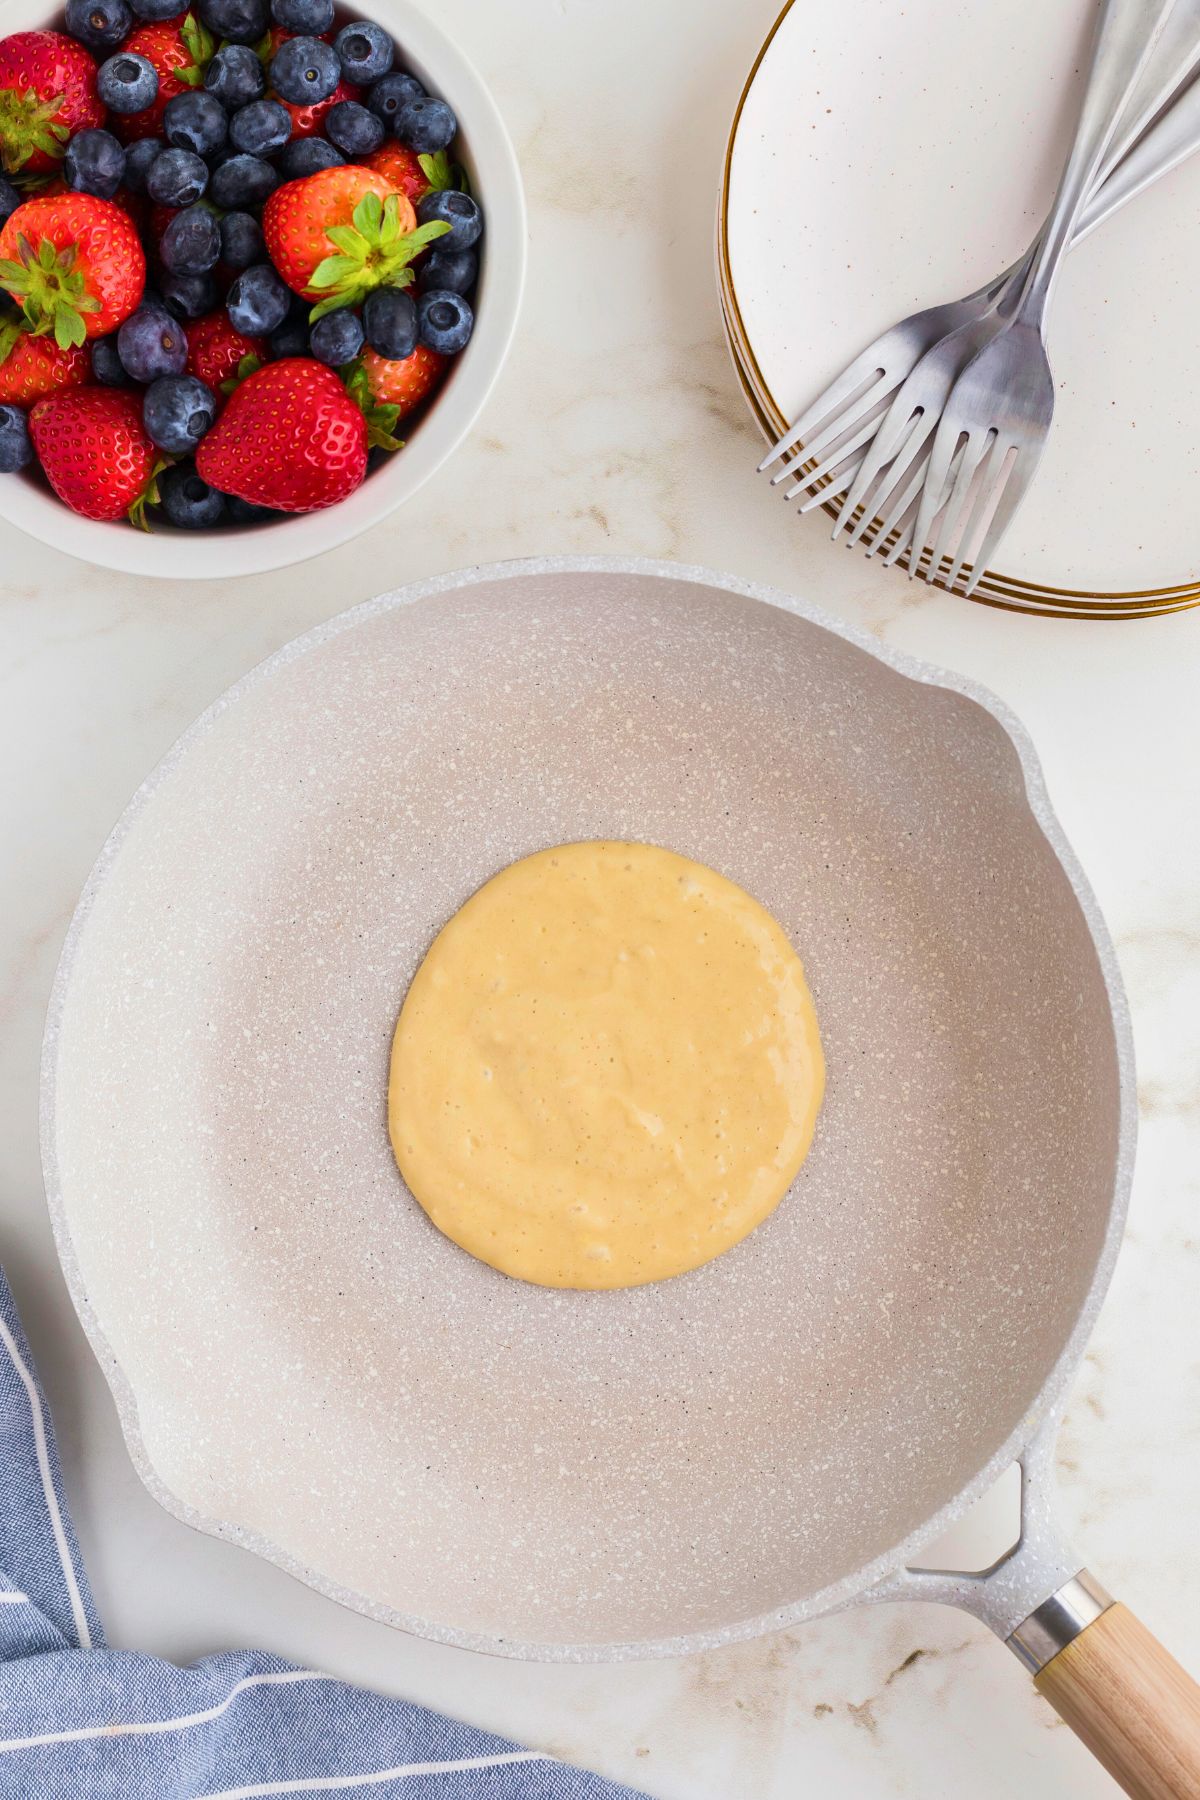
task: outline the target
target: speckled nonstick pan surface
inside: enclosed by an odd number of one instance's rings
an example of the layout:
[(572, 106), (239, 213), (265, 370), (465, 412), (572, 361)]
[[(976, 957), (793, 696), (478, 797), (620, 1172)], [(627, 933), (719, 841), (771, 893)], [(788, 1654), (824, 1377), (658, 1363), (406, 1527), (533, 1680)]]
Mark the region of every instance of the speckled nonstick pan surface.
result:
[[(426, 1635), (517, 1655), (612, 1656), (695, 1648), (795, 1620), (867, 1590), (961, 1512), (1053, 1412), (1107, 1282), (1120, 1231), (1132, 1149), (1131, 1064), (1115, 968), (1099, 916), (1052, 816), (1024, 731), (969, 683), (893, 655), (786, 596), (673, 565), (565, 560), (469, 571), (383, 597), (310, 634), (266, 663), (203, 717), (141, 790), (103, 853), (71, 930), (53, 1003), (46, 1050), (44, 1137), (50, 1202), (71, 1290), (114, 1388), (137, 1468), (161, 1502), (196, 1526), (248, 1545), (350, 1605)], [(830, 1083), (814, 1150), (784, 1204), (745, 1243), (703, 1270), (640, 1290), (589, 1294), (543, 1290), (497, 1275), (442, 1239), (402, 1185), (388, 1144), (384, 1099), (390, 1037), (407, 982), (440, 924), (492, 872), (537, 847), (590, 836), (653, 840), (711, 864), (748, 888), (780, 919), (804, 959), (823, 1027)]]

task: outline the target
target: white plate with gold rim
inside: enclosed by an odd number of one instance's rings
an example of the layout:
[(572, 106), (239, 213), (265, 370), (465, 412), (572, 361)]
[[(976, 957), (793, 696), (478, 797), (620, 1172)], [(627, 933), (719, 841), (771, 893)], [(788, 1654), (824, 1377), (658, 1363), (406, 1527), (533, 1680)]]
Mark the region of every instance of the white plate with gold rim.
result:
[[(985, 10), (954, 0), (926, 0), (916, 9), (895, 10), (886, 0), (847, 0), (834, 11), (790, 0), (765, 43), (743, 92), (730, 137), (720, 200), (718, 256), (727, 326), (753, 409), (767, 430), (790, 418), (885, 325), (919, 307), (968, 292), (1019, 255), (1047, 208), (1078, 106), (1082, 63), (1093, 12), (1091, 0), (1070, 0), (1032, 12), (1022, 0), (997, 0)], [(1200, 389), (1200, 336), (1194, 329), (1194, 294), (1200, 278), (1200, 159), (1192, 159), (1098, 231), (1065, 265), (1051, 320), (1050, 354), (1059, 389), (1056, 422), (1042, 467), (982, 594), (1042, 609), (1105, 601), (1124, 611), (1165, 609), (1200, 601), (1200, 424), (1192, 399)]]

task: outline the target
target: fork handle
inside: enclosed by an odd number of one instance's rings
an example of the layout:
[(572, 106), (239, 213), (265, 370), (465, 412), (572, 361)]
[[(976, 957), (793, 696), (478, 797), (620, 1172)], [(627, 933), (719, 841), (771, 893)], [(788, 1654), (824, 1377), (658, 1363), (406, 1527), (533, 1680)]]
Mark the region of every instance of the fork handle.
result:
[(1016, 309), (1023, 321), (1040, 327), (1056, 274), (1073, 232), (1075, 222), (1093, 184), (1126, 103), (1137, 82), (1170, 9), (1173, 0), (1102, 0), (1088, 79), (1076, 134), (1049, 217)]

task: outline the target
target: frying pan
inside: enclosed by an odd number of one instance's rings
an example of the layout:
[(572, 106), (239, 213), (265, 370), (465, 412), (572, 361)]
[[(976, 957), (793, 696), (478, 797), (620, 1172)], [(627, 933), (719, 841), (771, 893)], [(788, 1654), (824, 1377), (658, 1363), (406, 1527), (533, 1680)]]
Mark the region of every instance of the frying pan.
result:
[[(566, 559), (480, 568), (388, 594), (299, 639), (235, 687), (183, 738), (135, 798), (99, 860), (70, 931), (52, 1002), (45, 1053), (44, 1150), (50, 1205), (70, 1289), (115, 1392), (133, 1459), (152, 1493), (183, 1520), (256, 1550), (345, 1603), (413, 1632), (498, 1654), (569, 1659), (673, 1655), (784, 1627), (854, 1600), (933, 1598), (966, 1607), (993, 1627), (1131, 1793), (1200, 1795), (1200, 1703), (1190, 1680), (1083, 1568), (1050, 1516), (1051, 1449), (1064, 1394), (1109, 1280), (1122, 1229), (1134, 1146), (1134, 1083), (1127, 1017), (1107, 931), (1050, 808), (1027, 735), (972, 683), (902, 657), (786, 595), (678, 565)], [(765, 902), (802, 952), (821, 1020), (830, 1081), (814, 1150), (778, 1211), (735, 1250), (689, 1276), (624, 1292), (564, 1294), (501, 1277), (443, 1239), (401, 1184), (387, 1141), (384, 1098), (390, 1035), (407, 983), (436, 930), (480, 883), (509, 861), (551, 843), (602, 837), (657, 841), (717, 867)], [(916, 1571), (913, 1560), (1016, 1459), (1024, 1477), (1020, 1542), (985, 1574)]]

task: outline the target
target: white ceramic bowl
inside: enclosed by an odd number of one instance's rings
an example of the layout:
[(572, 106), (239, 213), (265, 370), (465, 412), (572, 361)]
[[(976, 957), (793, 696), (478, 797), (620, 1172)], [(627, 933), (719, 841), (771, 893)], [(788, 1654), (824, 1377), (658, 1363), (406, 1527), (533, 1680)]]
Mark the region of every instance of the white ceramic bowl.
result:
[[(258, 526), (190, 533), (159, 524), (147, 534), (124, 522), (87, 521), (60, 503), (37, 474), (0, 478), (0, 518), (47, 544), (92, 563), (132, 574), (182, 578), (229, 578), (259, 573), (308, 559), (352, 539), (407, 501), (454, 451), (473, 425), (503, 365), (516, 325), (525, 274), (526, 214), (520, 171), (507, 129), (484, 83), (463, 53), (412, 0), (365, 0), (346, 11), (377, 19), (395, 36), (401, 63), (454, 108), (461, 127), (457, 148), (486, 218), (474, 335), (430, 409), (413, 430), (405, 448), (372, 473), (348, 500), (331, 508)], [(48, 13), (43, 0), (0, 0), (0, 33), (61, 26), (61, 13)]]

